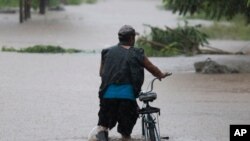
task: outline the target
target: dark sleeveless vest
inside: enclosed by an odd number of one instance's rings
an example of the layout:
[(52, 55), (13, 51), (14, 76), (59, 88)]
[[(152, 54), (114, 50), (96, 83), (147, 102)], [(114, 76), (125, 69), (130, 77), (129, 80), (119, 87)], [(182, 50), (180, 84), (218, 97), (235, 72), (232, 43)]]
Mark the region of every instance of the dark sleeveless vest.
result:
[(141, 87), (143, 83), (144, 79), (144, 67), (143, 63), (144, 57), (144, 53), (143, 49), (139, 48), (136, 48), (132, 47), (128, 49), (121, 47), (119, 43), (118, 45), (105, 49), (103, 49), (101, 54), (102, 56), (102, 61), (103, 67), (101, 72), (101, 76), (102, 82), (99, 91), (99, 97), (102, 98), (103, 94), (108, 86), (111, 84), (130, 84), (133, 86), (135, 97), (138, 97), (139, 92), (141, 91)]

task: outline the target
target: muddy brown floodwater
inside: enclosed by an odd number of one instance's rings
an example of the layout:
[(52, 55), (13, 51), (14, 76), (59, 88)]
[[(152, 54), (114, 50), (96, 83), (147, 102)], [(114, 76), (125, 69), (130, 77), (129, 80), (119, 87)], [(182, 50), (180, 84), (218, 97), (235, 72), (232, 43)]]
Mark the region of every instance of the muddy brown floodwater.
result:
[[(100, 53), (90, 54), (83, 53), (77, 54), (24, 54), (0, 52), (0, 141), (86, 141), (89, 132), (97, 124), (98, 101), (98, 89), (101, 80), (98, 75), (100, 59)], [(160, 122), (161, 134), (165, 136), (170, 136), (170, 141), (229, 141), (229, 124), (250, 124), (250, 73), (250, 55), (199, 55), (191, 57), (184, 56), (164, 58), (150, 58), (161, 70), (173, 72), (173, 75), (155, 84), (155, 90), (158, 94), (158, 99), (152, 105), (161, 108)], [(40, 16), (33, 12), (31, 20), (22, 25), (18, 24), (18, 15), (0, 14), (0, 46), (24, 47), (37, 44), (55, 44), (65, 47), (91, 50), (92, 49), (100, 50), (106, 46), (117, 43), (117, 30), (124, 24), (132, 24), (140, 33), (144, 31), (143, 23), (162, 27), (166, 25), (175, 27), (179, 21), (177, 16), (168, 11), (159, 10), (157, 6), (161, 4), (161, 0), (103, 0), (94, 5), (68, 6), (64, 12), (48, 12), (46, 16)], [(242, 69), (242, 74), (203, 75), (194, 73), (193, 62), (202, 61), (209, 57), (224, 64)], [(237, 41), (212, 41), (212, 45), (234, 52), (240, 50), (249, 51), (249, 42)], [(140, 138), (141, 131), (139, 119), (131, 136), (136, 139)], [(148, 83), (153, 77), (148, 72), (142, 89), (146, 89)], [(120, 139), (114, 128), (109, 134), (114, 141)], [(196, 23), (205, 21), (192, 21)]]

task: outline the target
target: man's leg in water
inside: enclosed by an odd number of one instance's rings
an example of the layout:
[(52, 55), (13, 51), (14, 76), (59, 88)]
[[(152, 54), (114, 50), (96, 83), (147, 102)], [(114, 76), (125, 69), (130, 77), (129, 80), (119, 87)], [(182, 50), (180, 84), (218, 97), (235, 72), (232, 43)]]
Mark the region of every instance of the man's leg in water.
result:
[(119, 102), (117, 100), (113, 99), (104, 99), (100, 100), (100, 109), (98, 113), (99, 118), (98, 125), (111, 130), (115, 126), (117, 122), (117, 118), (118, 106)]
[(122, 136), (125, 139), (129, 139), (132, 132), (133, 128), (136, 123), (138, 116), (138, 106), (136, 102), (137, 101), (127, 100), (120, 100), (119, 108), (118, 113), (118, 131)]
[(118, 103), (115, 100), (111, 99), (101, 99), (100, 102), (100, 109), (98, 113), (99, 119), (98, 124), (98, 128), (100, 128), (101, 132), (98, 132), (97, 136), (96, 136), (99, 140), (103, 141), (107, 141), (108, 139), (108, 132), (109, 128), (110, 130), (116, 125), (117, 119), (116, 113), (117, 109), (116, 103)]
[(96, 137), (98, 140), (99, 141), (108, 141), (108, 128), (100, 126), (98, 126), (97, 129)]

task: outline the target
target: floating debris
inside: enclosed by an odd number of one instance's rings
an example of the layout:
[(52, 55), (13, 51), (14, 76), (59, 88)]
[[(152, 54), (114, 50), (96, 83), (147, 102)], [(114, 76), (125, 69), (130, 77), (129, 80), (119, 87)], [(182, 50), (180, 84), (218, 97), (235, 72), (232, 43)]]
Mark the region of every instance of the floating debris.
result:
[(208, 74), (226, 74), (235, 73), (239, 73), (239, 70), (234, 68), (231, 68), (225, 65), (218, 64), (218, 63), (214, 61), (209, 58), (208, 57), (205, 61), (197, 62), (194, 64), (195, 69), (197, 73)]

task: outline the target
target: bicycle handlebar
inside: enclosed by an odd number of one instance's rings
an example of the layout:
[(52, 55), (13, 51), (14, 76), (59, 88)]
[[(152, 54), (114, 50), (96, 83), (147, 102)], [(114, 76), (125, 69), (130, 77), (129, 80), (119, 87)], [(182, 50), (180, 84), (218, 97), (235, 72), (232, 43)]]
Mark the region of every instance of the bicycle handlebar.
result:
[[(151, 85), (150, 91), (147, 92), (152, 92), (153, 88), (153, 84), (156, 79), (160, 80), (158, 79), (160, 78), (155, 77), (153, 80), (152, 79), (150, 85), (151, 83)], [(172, 73), (169, 73), (165, 76), (169, 76), (173, 74)]]

